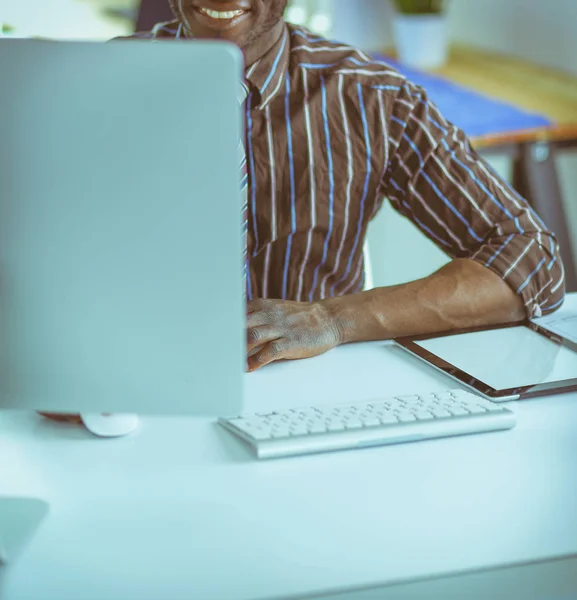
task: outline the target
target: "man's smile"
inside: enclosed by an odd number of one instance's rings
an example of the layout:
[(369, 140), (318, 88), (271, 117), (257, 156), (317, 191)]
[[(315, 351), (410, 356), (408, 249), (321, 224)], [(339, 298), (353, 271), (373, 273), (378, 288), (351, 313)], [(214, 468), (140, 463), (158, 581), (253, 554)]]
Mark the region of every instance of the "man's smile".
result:
[(238, 3), (230, 2), (230, 3), (219, 5), (219, 8), (204, 2), (202, 6), (194, 6), (194, 17), (200, 25), (216, 31), (221, 31), (234, 28), (249, 16), (250, 12), (250, 8), (242, 6)]
[(203, 14), (214, 19), (226, 20), (226, 19), (230, 20), (246, 12), (241, 10), (232, 11), (228, 11), (224, 12), (216, 11), (206, 8), (199, 8), (198, 10)]

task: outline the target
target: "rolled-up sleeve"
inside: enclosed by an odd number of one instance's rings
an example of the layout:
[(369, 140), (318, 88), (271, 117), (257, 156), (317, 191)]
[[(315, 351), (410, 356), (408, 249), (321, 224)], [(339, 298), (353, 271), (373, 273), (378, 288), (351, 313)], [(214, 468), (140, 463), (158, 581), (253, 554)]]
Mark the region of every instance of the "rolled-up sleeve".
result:
[(404, 84), (389, 107), (389, 162), (384, 181), (385, 193), (395, 209), (408, 218), (426, 235), (452, 258), (469, 258), (496, 272), (523, 300), (527, 317), (532, 318), (551, 312), (562, 304), (565, 292), (563, 266), (556, 238), (526, 201), (492, 170), (488, 164), (472, 149), (466, 135), (455, 126), (446, 121), (422, 89), (409, 83)]

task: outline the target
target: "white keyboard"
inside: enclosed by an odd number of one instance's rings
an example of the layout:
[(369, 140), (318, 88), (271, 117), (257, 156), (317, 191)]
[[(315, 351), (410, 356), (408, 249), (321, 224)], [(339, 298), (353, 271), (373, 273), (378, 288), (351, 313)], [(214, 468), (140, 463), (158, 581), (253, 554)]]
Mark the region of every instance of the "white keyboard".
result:
[(307, 407), (261, 414), (246, 415), (230, 419), (220, 418), (219, 423), (250, 444), (259, 458), (268, 458), (392, 444), (459, 435), (495, 431), (513, 428), (516, 422), (515, 414), (502, 406), (463, 390), (452, 390), (447, 392), (415, 395), (406, 395), (375, 401), (345, 405)]

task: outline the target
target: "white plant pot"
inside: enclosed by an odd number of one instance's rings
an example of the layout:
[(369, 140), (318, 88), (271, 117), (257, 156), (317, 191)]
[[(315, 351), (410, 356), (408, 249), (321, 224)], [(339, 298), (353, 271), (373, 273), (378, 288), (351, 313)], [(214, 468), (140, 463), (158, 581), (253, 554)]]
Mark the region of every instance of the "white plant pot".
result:
[(422, 69), (433, 69), (443, 66), (446, 62), (448, 54), (448, 31), (446, 15), (413, 15), (397, 14), (394, 21), (395, 43), (399, 60), (407, 66)]

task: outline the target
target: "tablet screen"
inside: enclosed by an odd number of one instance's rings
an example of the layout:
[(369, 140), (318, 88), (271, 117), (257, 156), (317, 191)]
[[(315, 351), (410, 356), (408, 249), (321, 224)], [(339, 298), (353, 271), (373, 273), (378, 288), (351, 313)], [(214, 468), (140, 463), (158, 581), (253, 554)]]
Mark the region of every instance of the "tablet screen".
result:
[(496, 389), (501, 390), (554, 382), (577, 378), (577, 353), (525, 326), (516, 326), (492, 331), (478, 331), (418, 341), (414, 343), (475, 378)]

